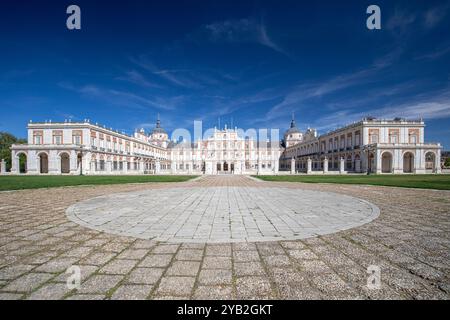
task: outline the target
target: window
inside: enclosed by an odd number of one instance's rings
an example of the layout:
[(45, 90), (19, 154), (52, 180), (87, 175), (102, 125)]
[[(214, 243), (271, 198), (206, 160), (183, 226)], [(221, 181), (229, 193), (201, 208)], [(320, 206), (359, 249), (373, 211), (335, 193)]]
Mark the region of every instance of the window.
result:
[(398, 143), (398, 136), (396, 134), (392, 134), (390, 137), (390, 143), (394, 144)]
[(80, 145), (82, 144), (82, 132), (77, 130), (78, 131), (73, 131), (72, 136), (72, 140), (73, 144)]
[(378, 134), (373, 134), (371, 135), (371, 139), (370, 143), (375, 144), (373, 143), (378, 143)]
[(410, 129), (409, 132), (409, 143), (414, 144), (419, 143), (419, 130), (417, 129)]
[(355, 145), (360, 145), (360, 133), (359, 131), (355, 133)]
[(42, 144), (42, 136), (40, 135), (35, 135), (34, 138), (34, 144)]
[(81, 144), (81, 136), (74, 136), (74, 144)]
[(379, 143), (379, 130), (377, 129), (371, 129), (373, 130), (369, 130), (369, 143), (373, 144), (378, 143)]
[(56, 145), (62, 144), (62, 136), (60, 135), (55, 135), (54, 138), (54, 144), (58, 144)]

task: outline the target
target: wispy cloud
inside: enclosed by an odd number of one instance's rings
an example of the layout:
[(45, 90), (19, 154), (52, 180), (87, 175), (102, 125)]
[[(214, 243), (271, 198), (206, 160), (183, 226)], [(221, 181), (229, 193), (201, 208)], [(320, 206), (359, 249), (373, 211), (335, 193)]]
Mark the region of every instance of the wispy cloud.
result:
[(258, 20), (249, 18), (245, 18), (245, 19), (220, 21), (205, 25), (201, 27), (200, 31), (188, 35), (188, 38), (195, 41), (201, 41), (205, 39), (209, 41), (218, 43), (222, 42), (231, 43), (255, 43), (271, 49), (286, 56), (290, 57), (290, 54), (278, 44), (277, 44), (269, 34), (266, 25), (262, 19)]
[(184, 96), (162, 97), (146, 97), (130, 92), (112, 89), (103, 88), (93, 85), (88, 85), (77, 87), (69, 83), (59, 83), (58, 85), (62, 88), (73, 91), (85, 96), (93, 98), (97, 98), (113, 105), (130, 108), (147, 110), (149, 108), (154, 108), (162, 110), (171, 111), (177, 109), (184, 101)]
[(399, 103), (388, 103), (378, 108), (373, 108), (368, 110), (359, 108), (352, 108), (329, 113), (327, 116), (320, 117), (316, 120), (315, 125), (319, 130), (329, 130), (347, 124), (351, 122), (360, 120), (364, 117), (369, 116), (374, 116), (380, 118), (393, 118), (397, 117), (408, 118), (422, 118), (428, 120), (450, 118), (450, 90), (447, 89), (430, 93), (426, 95), (419, 95), (411, 98)]
[(432, 8), (426, 11), (424, 15), (424, 26), (429, 29), (433, 28), (434, 27), (440, 23), (447, 14), (447, 12), (449, 8), (449, 4), (445, 4), (447, 5), (437, 6)]
[(404, 32), (411, 24), (415, 22), (416, 19), (416, 15), (412, 13), (402, 10), (397, 9), (392, 16), (388, 19), (386, 23), (386, 27), (388, 30), (400, 32)]
[(320, 98), (339, 91), (353, 87), (364, 85), (371, 82), (377, 82), (374, 77), (377, 73), (393, 64), (395, 60), (399, 57), (402, 51), (398, 49), (376, 60), (371, 66), (352, 73), (341, 74), (324, 81), (308, 83), (302, 83), (296, 86), (290, 91), (285, 96), (281, 102), (277, 104), (268, 111), (265, 117), (258, 120), (263, 122), (272, 120), (275, 118), (279, 117), (281, 110), (289, 109), (289, 112), (298, 108), (307, 100), (315, 98)]
[(144, 55), (140, 55), (139, 57), (130, 57), (131, 62), (150, 73), (159, 77), (167, 81), (172, 84), (183, 87), (188, 88), (197, 88), (200, 86), (196, 82), (186, 77), (181, 75), (184, 72), (189, 71), (185, 69), (165, 69), (157, 67), (150, 59)]
[(450, 46), (446, 46), (448, 47), (439, 48), (431, 52), (415, 57), (415, 60), (420, 60), (424, 59), (433, 60), (439, 58), (448, 54), (449, 52), (450, 54)]
[(148, 88), (162, 88), (162, 86), (153, 82), (152, 82), (145, 78), (142, 74), (135, 70), (133, 70), (125, 72), (125, 75), (117, 77), (116, 78), (116, 79), (129, 82), (137, 85), (140, 86)]

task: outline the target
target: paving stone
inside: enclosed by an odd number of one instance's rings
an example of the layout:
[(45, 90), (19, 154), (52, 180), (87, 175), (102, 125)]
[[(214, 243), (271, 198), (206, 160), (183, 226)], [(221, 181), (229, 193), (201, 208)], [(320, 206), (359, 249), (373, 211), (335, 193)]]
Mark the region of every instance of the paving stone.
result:
[(184, 260), (197, 261), (201, 261), (203, 256), (203, 249), (182, 249), (177, 253), (176, 258), (178, 260)]
[(116, 254), (115, 253), (107, 252), (94, 252), (92, 254), (81, 260), (80, 259), (80, 264), (93, 265), (99, 266), (104, 264), (116, 256)]
[(200, 262), (188, 261), (176, 261), (168, 268), (167, 273), (167, 275), (186, 276), (196, 276), (200, 267)]
[(69, 300), (103, 300), (107, 297), (105, 295), (93, 294), (77, 294), (70, 296), (66, 299)]
[(145, 300), (148, 296), (152, 290), (152, 286), (150, 285), (123, 285), (125, 286), (120, 286), (114, 293), (111, 297), (111, 300)]
[(180, 245), (174, 244), (175, 245), (169, 244), (171, 245), (157, 245), (157, 246), (153, 248), (152, 253), (155, 254), (163, 254), (168, 253), (166, 254), (174, 253), (178, 250), (179, 246)]
[(46, 272), (57, 273), (65, 271), (68, 268), (74, 265), (79, 259), (80, 258), (72, 257), (63, 258), (65, 257), (61, 258), (56, 258), (49, 261), (44, 264), (41, 265), (35, 269), (36, 271), (41, 272)]
[(1, 293), (0, 291), (0, 300), (18, 300), (22, 298), (23, 296), (23, 294), (13, 293)]
[(156, 292), (159, 295), (164, 295), (185, 296), (189, 296), (194, 286), (195, 278), (193, 277), (163, 277)]
[(263, 260), (268, 266), (273, 267), (280, 267), (289, 266), (291, 263), (287, 255), (274, 255), (272, 256), (267, 256), (263, 257)]
[(143, 258), (149, 251), (150, 250), (144, 249), (128, 249), (124, 251), (117, 256), (118, 259), (134, 259), (139, 260)]
[(211, 256), (216, 256), (227, 257), (231, 256), (231, 245), (227, 244), (223, 244), (225, 245), (208, 245), (206, 248), (206, 256), (210, 257)]
[(33, 265), (27, 265), (20, 264), (16, 265), (10, 266), (0, 269), (0, 279), (5, 279), (10, 280), (16, 278), (21, 275), (30, 271), (37, 266)]
[(198, 280), (200, 284), (205, 285), (231, 285), (232, 278), (232, 274), (231, 270), (215, 269), (202, 269), (200, 272)]
[(272, 296), (272, 292), (271, 288), (270, 283), (266, 278), (262, 277), (243, 277), (236, 279), (236, 293), (238, 299), (260, 299), (269, 298)]
[(81, 283), (81, 287), (78, 293), (91, 293), (89, 294), (96, 293), (105, 294), (111, 289), (115, 287), (123, 278), (123, 276), (113, 275), (94, 275), (85, 281), (86, 282)]
[(238, 276), (247, 276), (260, 275), (264, 275), (265, 273), (263, 266), (260, 261), (255, 261), (253, 262), (236, 262), (234, 265), (235, 274)]
[(231, 269), (232, 264), (231, 257), (208, 257), (208, 256), (204, 258), (202, 268), (211, 269)]
[(114, 259), (108, 263), (99, 270), (99, 273), (116, 274), (125, 274), (129, 273), (132, 269), (137, 263), (137, 262), (138, 261), (134, 260)]
[(3, 291), (12, 291), (25, 292), (29, 292), (33, 290), (53, 277), (54, 275), (46, 273), (37, 273), (33, 272), (22, 276), (13, 281), (1, 289)]
[(205, 300), (229, 300), (233, 299), (233, 293), (232, 286), (203, 286), (201, 285), (197, 287), (193, 296), (194, 299)]
[(141, 267), (167, 267), (170, 263), (173, 257), (172, 255), (168, 254), (152, 254), (143, 259), (145, 260), (143, 260), (139, 265)]
[(127, 283), (142, 284), (154, 284), (158, 282), (158, 281), (161, 277), (165, 269), (161, 268), (136, 268), (129, 274), (126, 280)]
[(248, 250), (244, 251), (234, 251), (233, 256), (234, 254), (234, 261), (237, 262), (243, 262), (256, 261), (260, 261), (260, 257), (258, 252), (255, 250)]
[(71, 291), (67, 286), (66, 284), (58, 283), (48, 283), (32, 293), (27, 299), (32, 300), (57, 300), (62, 299), (65, 295)]

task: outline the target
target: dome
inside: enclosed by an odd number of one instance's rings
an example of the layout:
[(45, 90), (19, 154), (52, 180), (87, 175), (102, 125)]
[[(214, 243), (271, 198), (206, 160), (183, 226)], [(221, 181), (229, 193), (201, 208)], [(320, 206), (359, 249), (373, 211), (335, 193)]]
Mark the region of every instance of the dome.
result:
[(159, 116), (156, 123), (156, 127), (152, 130), (152, 134), (167, 134), (166, 132), (161, 126)]
[(291, 120), (291, 124), (290, 127), (286, 132), (285, 134), (287, 135), (296, 133), (300, 133), (300, 131), (296, 126), (296, 124), (294, 118)]

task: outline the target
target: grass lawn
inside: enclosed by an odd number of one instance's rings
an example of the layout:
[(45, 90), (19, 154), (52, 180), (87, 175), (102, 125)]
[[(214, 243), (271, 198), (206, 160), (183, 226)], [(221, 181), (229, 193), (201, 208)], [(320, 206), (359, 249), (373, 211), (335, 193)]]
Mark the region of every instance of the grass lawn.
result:
[(136, 183), (159, 182), (180, 182), (189, 180), (196, 177), (195, 176), (161, 175), (144, 175), (134, 176), (130, 175), (116, 176), (50, 176), (0, 176), (0, 191), (9, 190), (48, 188), (65, 186), (88, 185), (100, 185), (117, 184)]
[(450, 175), (367, 175), (352, 175), (347, 175), (295, 175), (263, 176), (254, 176), (257, 178), (267, 181), (282, 181), (291, 182), (314, 183), (326, 183), (349, 184), (358, 184), (373, 185), (390, 186), (414, 188), (434, 189), (445, 190), (450, 190)]

